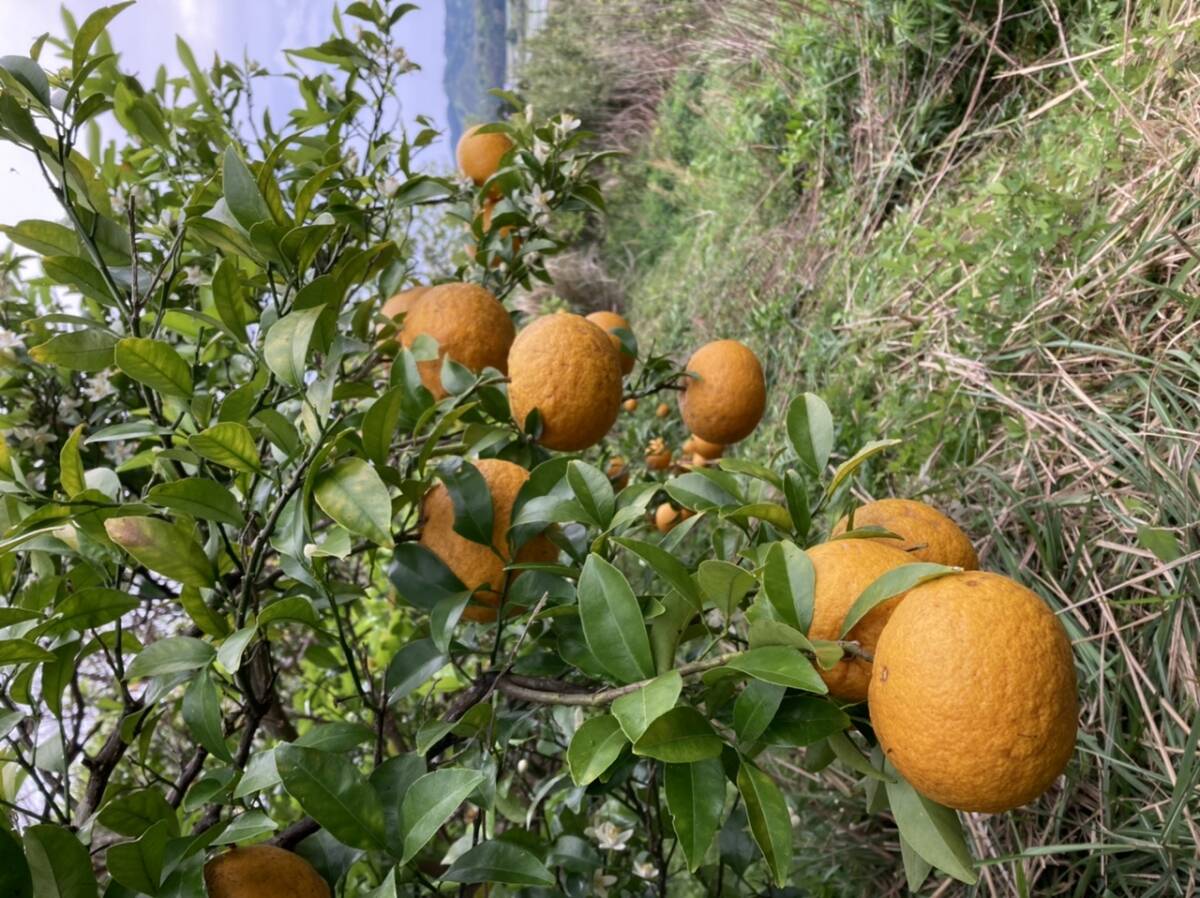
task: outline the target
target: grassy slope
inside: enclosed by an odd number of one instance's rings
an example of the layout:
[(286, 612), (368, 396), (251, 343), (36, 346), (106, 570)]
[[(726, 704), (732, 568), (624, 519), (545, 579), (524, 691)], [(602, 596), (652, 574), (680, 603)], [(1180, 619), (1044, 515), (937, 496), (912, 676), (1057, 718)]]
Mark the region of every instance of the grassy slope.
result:
[[(865, 494), (927, 495), (951, 510), (976, 538), (987, 567), (1018, 576), (1053, 603), (1075, 639), (1083, 704), (1080, 746), (1064, 787), (1017, 814), (968, 821), (978, 855), (1022, 858), (985, 867), (982, 894), (1182, 894), (1196, 880), (1200, 807), (1196, 766), (1186, 763), (1189, 732), (1200, 726), (1196, 644), (1200, 633), (1200, 352), (1200, 225), (1197, 221), (1197, 6), (1178, 2), (1148, 5), (1129, 23), (1118, 6), (1076, 4), (1049, 35), (1016, 33), (1006, 47), (980, 39), (974, 71), (962, 35), (927, 41), (923, 67), (915, 68), (902, 23), (863, 13), (822, 19), (790, 5), (722, 6), (723, 23), (696, 35), (663, 85), (652, 127), (631, 135), (611, 116), (611, 97), (577, 96), (614, 143), (635, 149), (617, 172), (604, 256), (627, 286), (627, 309), (641, 340), (685, 346), (737, 335), (761, 352), (774, 383), (768, 420), (742, 452), (751, 455), (783, 447), (782, 405), (800, 389), (821, 393), (835, 410), (843, 452), (878, 436), (903, 436), (904, 444), (862, 482)], [(795, 801), (806, 824), (796, 833), (807, 885), (830, 895), (898, 892), (896, 845), (884, 825), (866, 816), (849, 780), (829, 773), (796, 782)], [(1064, 66), (1061, 39), (1075, 55), (1100, 51)], [(638, 42), (621, 39), (628, 66)], [(639, 34), (650, 54), (657, 36)]]

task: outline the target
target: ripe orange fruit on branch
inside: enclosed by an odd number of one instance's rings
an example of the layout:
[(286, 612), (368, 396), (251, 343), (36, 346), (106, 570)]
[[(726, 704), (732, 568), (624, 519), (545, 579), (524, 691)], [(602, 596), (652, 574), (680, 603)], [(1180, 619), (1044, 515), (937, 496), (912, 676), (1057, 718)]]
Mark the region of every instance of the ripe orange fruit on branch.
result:
[(705, 345), (695, 352), (686, 364), (686, 370), (691, 373), (680, 399), (683, 420), (695, 435), (705, 440), (724, 445), (735, 443), (749, 435), (761, 420), (766, 405), (766, 390), (762, 368), (756, 355), (740, 342), (732, 340), (718, 340)]
[(402, 314), (408, 314), (415, 302), (432, 288), (428, 286), (419, 285), (411, 287), (396, 294), (386, 300), (380, 308), (380, 314), (389, 319), (393, 319)]
[(446, 395), (440, 376), (442, 360), (446, 355), (475, 373), (488, 366), (506, 372), (509, 349), (514, 341), (515, 329), (509, 314), (495, 297), (485, 288), (473, 283), (450, 283), (433, 287), (421, 295), (411, 306), (399, 336), (404, 346), (411, 348), (419, 336), (427, 335), (437, 340), (439, 346), (437, 359), (419, 362), (418, 367), (423, 384), (439, 399)]
[(483, 125), (477, 125), (467, 130), (460, 139), (456, 149), (457, 162), (462, 173), (477, 185), (482, 185), (498, 171), (503, 158), (514, 146), (508, 136), (502, 133), (477, 133)]
[(1064, 769), (1074, 749), (1077, 722), (1076, 678), (1070, 642), (1060, 622), (1036, 594), (1008, 578), (992, 573), (974, 571), (950, 575), (914, 587), (895, 611), (878, 641), (870, 687), (870, 717), (887, 758), (918, 791), (939, 803), (965, 811), (998, 812), (1021, 806), (1041, 794)]
[[(468, 606), (462, 615), (466, 620), (487, 621), (495, 619), (505, 581), (504, 565), (512, 558), (507, 539), (514, 504), (518, 491), (530, 476), (526, 470), (513, 463), (496, 459), (483, 459), (474, 463), (488, 485), (493, 511), (493, 536), (491, 548), (469, 540), (454, 531), (454, 508), (448, 489), (440, 483), (431, 488), (422, 501), (420, 542), (441, 559), (467, 588), (476, 591), (475, 600), (489, 607)], [(522, 562), (553, 562), (558, 556), (557, 548), (544, 536), (538, 536), (521, 546), (515, 560)]]
[(654, 438), (648, 444), (645, 454), (645, 461), (647, 469), (658, 471), (667, 469), (670, 465), (672, 460), (672, 452), (662, 438)]
[(206, 863), (203, 871), (207, 894), (213, 898), (330, 898), (331, 893), (329, 887), (307, 860), (292, 852), (267, 844), (258, 844), (243, 848), (234, 848), (213, 858)]
[(667, 533), (682, 520), (682, 515), (680, 511), (672, 506), (669, 502), (664, 502), (657, 507), (654, 516), (654, 523), (657, 530), (661, 533)]
[(624, 458), (619, 456), (614, 456), (609, 462), (606, 471), (606, 475), (613, 486), (614, 490), (619, 491), (623, 489), (628, 485), (629, 479), (629, 472), (627, 464)]
[[(978, 569), (978, 557), (968, 537), (949, 517), (926, 503), (905, 499), (890, 498), (869, 502), (853, 512), (853, 527), (880, 526), (903, 538), (899, 540), (882, 537), (877, 541), (906, 550), (912, 560), (961, 567), (967, 570)], [(850, 519), (846, 516), (839, 520), (832, 530), (832, 536), (846, 531)]]
[(635, 413), (639, 404), (637, 398), (630, 398), (625, 400), (622, 406), (627, 413)]
[(655, 410), (656, 417), (662, 419), (667, 417), (670, 412), (669, 406), (665, 403), (660, 403)]
[(693, 435), (688, 442), (690, 443), (690, 448), (684, 450), (691, 453), (698, 454), (709, 460), (718, 459), (722, 457), (724, 452), (725, 446), (721, 444), (712, 442)]
[(622, 380), (618, 353), (604, 332), (580, 316), (565, 313), (542, 316), (523, 329), (512, 345), (508, 358), (509, 396), (514, 417), (522, 428), (533, 409), (540, 411), (543, 428), (540, 441), (546, 447), (562, 451), (577, 451), (593, 445), (603, 438), (615, 422), (621, 403)]
[(609, 336), (620, 357), (622, 374), (628, 374), (634, 366), (636, 361), (635, 357), (624, 351), (620, 338), (612, 330), (617, 329), (630, 330), (629, 322), (622, 316), (612, 311), (601, 310), (587, 315), (586, 319), (604, 330)]
[[(819, 544), (806, 550), (815, 572), (813, 616), (808, 635), (811, 639), (838, 640), (845, 616), (863, 591), (882, 574), (912, 561), (904, 551), (874, 540), (846, 539)], [(832, 695), (848, 701), (866, 700), (871, 676), (872, 663), (860, 657), (845, 656), (830, 670), (820, 672)], [(881, 631), (902, 599), (902, 594), (879, 604), (855, 625), (845, 638), (857, 642), (868, 653), (873, 653)]]

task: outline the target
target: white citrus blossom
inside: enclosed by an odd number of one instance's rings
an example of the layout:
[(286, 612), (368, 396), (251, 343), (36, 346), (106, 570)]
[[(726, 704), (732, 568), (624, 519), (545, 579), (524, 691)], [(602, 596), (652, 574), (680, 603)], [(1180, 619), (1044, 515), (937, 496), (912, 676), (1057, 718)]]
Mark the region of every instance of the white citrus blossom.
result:
[(102, 371), (93, 375), (81, 392), (83, 396), (93, 402), (99, 402), (113, 393), (113, 388), (107, 372)]
[(532, 149), (532, 154), (539, 164), (544, 164), (549, 157), (552, 150), (551, 146), (539, 139), (535, 139)]
[(600, 849), (605, 850), (621, 851), (625, 849), (628, 842), (633, 834), (633, 829), (623, 830), (608, 820), (585, 830), (586, 834), (595, 839)]
[(564, 140), (569, 134), (579, 128), (581, 124), (580, 120), (568, 114), (563, 114), (555, 124), (555, 132), (556, 140), (560, 142)]
[(617, 876), (605, 874), (603, 870), (597, 869), (593, 875), (592, 886), (593, 894), (603, 898), (607, 898), (609, 887), (613, 886), (617, 881)]
[(23, 347), (23, 341), (20, 335), (12, 331), (6, 329), (0, 328), (0, 350), (8, 350), (17, 349)]
[(658, 869), (651, 860), (642, 860), (634, 863), (633, 870), (636, 877), (647, 880), (654, 880), (658, 875)]

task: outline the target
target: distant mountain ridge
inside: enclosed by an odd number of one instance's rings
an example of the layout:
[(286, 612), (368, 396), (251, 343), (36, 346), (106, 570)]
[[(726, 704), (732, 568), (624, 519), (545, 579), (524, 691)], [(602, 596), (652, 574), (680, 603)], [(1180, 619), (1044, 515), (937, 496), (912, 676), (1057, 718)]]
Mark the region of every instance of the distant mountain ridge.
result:
[(506, 82), (507, 22), (507, 0), (445, 0), (445, 65), (444, 84), (448, 105), (447, 119), (452, 145), (456, 145), (463, 132), (473, 123), (495, 118), (502, 108), (501, 102), (487, 92), (492, 88), (504, 86)]

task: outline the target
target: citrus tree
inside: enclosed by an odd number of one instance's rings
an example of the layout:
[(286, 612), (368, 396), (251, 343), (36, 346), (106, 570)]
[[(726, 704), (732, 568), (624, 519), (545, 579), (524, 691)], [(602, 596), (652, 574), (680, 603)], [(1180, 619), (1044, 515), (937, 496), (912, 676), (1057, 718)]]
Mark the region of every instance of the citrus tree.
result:
[[(287, 896), (465, 894), (766, 894), (785, 888), (793, 875), (792, 832), (804, 819), (788, 798), (787, 778), (837, 764), (861, 782), (864, 808), (891, 811), (914, 889), (935, 869), (969, 883), (976, 878), (954, 809), (1002, 812), (1050, 788), (1074, 749), (1075, 695), (1070, 646), (1052, 614), (1028, 589), (978, 568), (971, 542), (948, 518), (924, 504), (890, 499), (855, 509), (848, 493), (857, 469), (897, 441), (841, 451), (831, 410), (811, 393), (786, 405), (787, 451), (765, 463), (731, 453), (765, 415), (769, 378), (745, 344), (721, 339), (680, 359), (643, 353), (619, 314), (518, 316), (510, 300), (539, 281), (577, 216), (602, 212), (596, 164), (569, 114), (540, 118), (529, 108), (466, 135), (457, 150), (461, 177), (434, 177), (417, 164), (439, 133), (425, 120), (410, 134), (395, 121), (395, 84), (413, 67), (394, 37), (411, 5), (376, 0), (346, 5), (326, 43), (289, 52), (298, 104), (283, 123), (251, 110), (262, 67), (220, 61), (204, 70), (179, 40), (184, 75), (145, 82), (123, 72), (104, 31), (122, 2), (0, 61), (0, 138), (27, 151), (61, 207), (61, 218), (8, 223), (0, 326), (0, 736), (0, 892), (7, 895)], [(454, 276), (419, 284), (417, 224), (431, 215), (456, 216), (470, 233), (442, 251)]]

